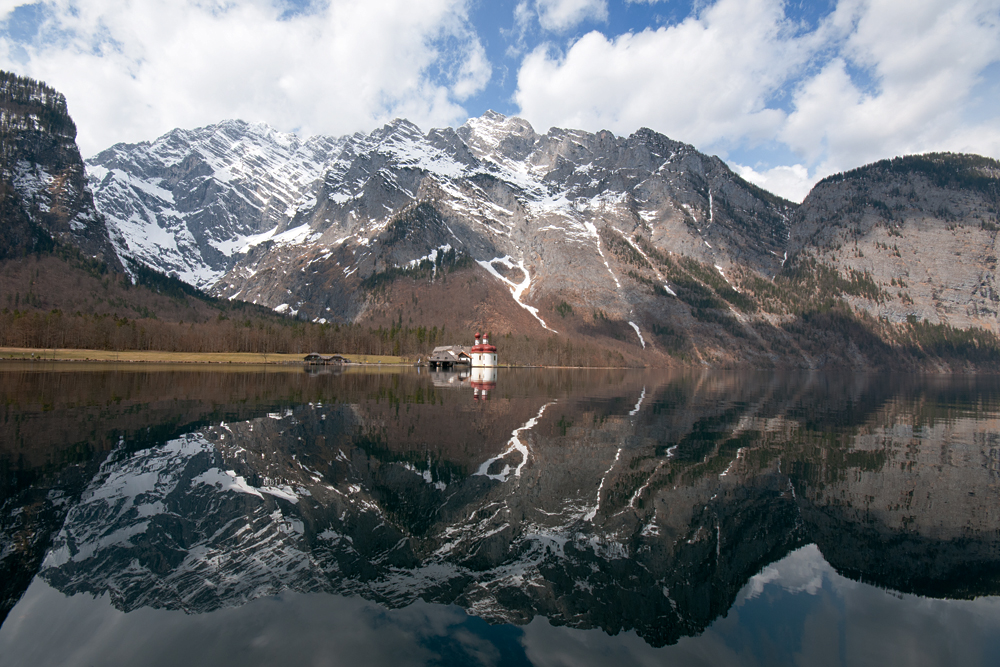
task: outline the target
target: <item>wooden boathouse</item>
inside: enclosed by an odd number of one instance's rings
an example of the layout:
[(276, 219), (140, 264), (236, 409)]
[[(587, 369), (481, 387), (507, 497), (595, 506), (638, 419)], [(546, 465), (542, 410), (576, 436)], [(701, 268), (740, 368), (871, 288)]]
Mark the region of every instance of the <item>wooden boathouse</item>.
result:
[(314, 352), (304, 356), (304, 363), (307, 365), (342, 365), (350, 362), (342, 355), (336, 354), (325, 356)]
[(453, 345), (449, 346), (441, 346), (435, 347), (431, 355), (428, 359), (428, 363), (431, 368), (440, 368), (444, 369), (459, 366), (466, 366), (471, 365), (472, 359), (471, 351), (469, 347), (458, 345)]

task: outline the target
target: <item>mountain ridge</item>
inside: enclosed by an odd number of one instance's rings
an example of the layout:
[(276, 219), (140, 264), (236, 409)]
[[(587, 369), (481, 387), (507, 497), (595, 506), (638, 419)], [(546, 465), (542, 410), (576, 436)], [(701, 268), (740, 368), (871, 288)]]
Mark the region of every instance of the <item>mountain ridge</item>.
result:
[[(5, 113), (5, 253), (39, 252), (55, 241), (136, 280), (143, 265), (209, 290), (216, 299), (247, 301), (318, 327), (368, 326), (380, 348), (420, 357), (429, 332), (489, 330), (508, 347), (511, 363), (581, 362), (590, 364), (833, 367), (955, 370), (1000, 367), (1000, 286), (996, 282), (1000, 163), (980, 156), (937, 154), (890, 159), (825, 179), (798, 205), (745, 182), (719, 159), (644, 127), (625, 137), (555, 127), (540, 135), (525, 120), (490, 112), (459, 127), (424, 130), (402, 118), (366, 134), (304, 138), (234, 119), (192, 130), (175, 129), (152, 141), (112, 146), (88, 161), (86, 184), (64, 98), (42, 84), (14, 78), (9, 86), (28, 85), (34, 113), (12, 105)], [(17, 279), (28, 291), (4, 296), (15, 311), (23, 295), (34, 309), (66, 299), (40, 297), (29, 269), (21, 266)], [(88, 301), (110, 315), (122, 297), (94, 295)], [(324, 329), (309, 334), (309, 340), (341, 340)]]
[[(283, 202), (294, 201), (267, 221), (259, 215), (270, 202), (269, 184), (253, 181), (240, 147), (250, 124), (228, 121), (194, 131), (202, 143), (190, 147), (189, 162), (201, 164), (218, 135), (244, 128), (225, 164), (216, 162), (211, 174), (188, 167), (188, 192), (208, 193), (212, 201), (196, 213), (218, 209), (222, 198), (253, 189), (257, 197), (240, 235), (220, 238), (233, 216), (225, 213), (187, 237), (214, 237), (212, 247), (232, 253), (215, 265), (213, 277), (228, 266), (211, 289), (218, 297), (236, 297), (318, 321), (358, 321), (378, 316), (378, 299), (360, 288), (378, 275), (403, 272), (454, 249), (508, 288), (512, 304), (532, 314), (539, 333), (559, 330), (543, 312), (565, 302), (636, 327), (636, 306), (648, 310), (644, 294), (653, 283), (673, 292), (662, 272), (652, 265), (632, 236), (645, 233), (654, 247), (668, 245), (721, 270), (745, 264), (771, 273), (779, 269), (788, 218), (796, 206), (747, 183), (717, 159), (645, 128), (627, 137), (554, 128), (539, 136), (525, 120), (489, 113), (456, 129), (435, 129), (426, 133), (401, 118), (370, 133), (324, 140), (337, 151), (309, 187), (305, 174)], [(144, 166), (149, 149), (179, 136), (176, 130), (149, 144), (113, 147), (90, 160), (91, 184), (111, 221), (125, 231), (124, 208), (141, 200), (148, 227), (168, 228), (186, 214), (170, 204), (181, 181), (171, 179), (178, 158), (166, 151), (156, 171)], [(142, 249), (142, 258), (163, 257), (162, 247), (141, 245), (154, 234), (122, 233)], [(646, 276), (610, 257), (623, 254), (638, 257)], [(244, 180), (223, 192), (217, 185), (238, 170)], [(122, 174), (124, 154), (135, 153), (130, 174)], [(192, 228), (206, 221), (190, 216), (187, 223)], [(171, 272), (170, 263), (160, 262), (158, 269)], [(634, 340), (645, 348), (641, 332)]]

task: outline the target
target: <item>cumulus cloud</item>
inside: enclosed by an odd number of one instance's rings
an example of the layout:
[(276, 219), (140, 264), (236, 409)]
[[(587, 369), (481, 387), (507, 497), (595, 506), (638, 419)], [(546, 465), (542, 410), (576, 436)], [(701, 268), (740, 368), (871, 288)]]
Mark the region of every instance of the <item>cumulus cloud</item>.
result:
[(732, 167), (742, 178), (763, 188), (773, 193), (779, 194), (785, 198), (800, 203), (805, 197), (817, 179), (810, 175), (809, 171), (803, 164), (787, 165), (781, 165), (760, 171), (748, 166), (732, 163)]
[(606, 0), (537, 0), (537, 10), (540, 24), (543, 29), (558, 32), (562, 32), (575, 27), (585, 20), (592, 20), (605, 21), (608, 17), (608, 10)]
[(644, 125), (723, 156), (777, 141), (797, 157), (796, 164), (733, 165), (747, 178), (786, 197), (801, 200), (803, 187), (829, 174), (893, 155), (938, 150), (967, 151), (1000, 157), (1000, 87), (995, 65), (1000, 59), (1000, 4), (995, 0), (926, 0), (917, 4), (900, 0), (840, 0), (834, 11), (810, 28), (787, 18), (782, 0), (719, 0), (678, 24), (610, 37), (594, 31), (562, 49), (552, 43), (536, 48), (522, 60), (515, 97), (523, 116), (540, 128), (558, 126), (629, 133)]
[[(968, 105), (985, 68), (1000, 59), (1000, 7), (994, 2), (952, 1), (918, 3), (880, 2), (860, 3), (842, 2), (830, 21), (853, 26), (837, 57), (832, 58), (818, 73), (801, 83), (794, 94), (793, 110), (777, 137), (825, 174), (894, 155), (939, 150), (972, 151), (1000, 157), (996, 152), (997, 114), (984, 123), (968, 123), (962, 111)], [(872, 82), (869, 88), (858, 85), (849, 72), (850, 66), (865, 68)], [(987, 141), (968, 141), (970, 131)]]
[(595, 31), (580, 38), (563, 55), (549, 46), (539, 47), (523, 59), (515, 98), (524, 116), (539, 127), (561, 126), (629, 132), (646, 125), (670, 135), (702, 146), (723, 141), (773, 136), (784, 121), (784, 112), (766, 107), (766, 97), (807, 61), (808, 53), (794, 37), (789, 37), (779, 0), (721, 0), (698, 17), (691, 17), (677, 25), (609, 38)]
[[(793, 200), (821, 176), (898, 154), (945, 150), (980, 153), (1000, 158), (1000, 0), (842, 0), (823, 18), (799, 23), (785, 0), (709, 0), (682, 21), (656, 28), (637, 23), (625, 34), (577, 33), (582, 22), (609, 20), (608, 0), (520, 0), (510, 10), (511, 28), (499, 30), (508, 47), (488, 52), (470, 19), (471, 0), (148, 0), (42, 0), (25, 9), (19, 1), (0, 0), (0, 67), (46, 81), (66, 94), (85, 156), (119, 141), (147, 140), (175, 127), (195, 127), (235, 116), (303, 134), (363, 132), (400, 115), (426, 128), (457, 124), (499, 88), (490, 58), (508, 58), (518, 72), (513, 101), (536, 128), (559, 126), (629, 134), (644, 125), (728, 159), (747, 178)], [(490, 103), (506, 105), (508, 91)], [(633, 6), (628, 17), (640, 16), (644, 8)], [(488, 39), (490, 26), (477, 27)]]
[(122, 3), (111, 0), (52, 0), (43, 4), (44, 18), (34, 39), (18, 43), (10, 34), (0, 37), (0, 67), (40, 79), (65, 93), (80, 132), (78, 139), (85, 156), (119, 141), (147, 140), (175, 127), (195, 127), (230, 117), (264, 121), (289, 132), (340, 134), (369, 129), (396, 116), (405, 116), (423, 127), (452, 125), (468, 116), (460, 103), (484, 88), (492, 70), (479, 39), (468, 21), (465, 0), (332, 0), (295, 9), (281, 0), (246, 0), (237, 4), (215, 0), (146, 0), (140, 3)]

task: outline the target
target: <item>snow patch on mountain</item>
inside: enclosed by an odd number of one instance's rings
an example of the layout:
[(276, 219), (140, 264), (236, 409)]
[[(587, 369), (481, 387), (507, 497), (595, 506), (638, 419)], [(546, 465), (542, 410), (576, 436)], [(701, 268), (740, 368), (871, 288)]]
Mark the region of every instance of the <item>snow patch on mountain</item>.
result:
[(34, 205), (42, 212), (50, 211), (51, 195), (49, 190), (53, 183), (54, 177), (39, 165), (21, 159), (15, 166), (12, 181), (21, 198)]
[(645, 349), (646, 345), (645, 341), (637, 324), (632, 321), (627, 322), (635, 331), (641, 343), (642, 349)]
[[(486, 261), (478, 261), (479, 265), (486, 269), (489, 273), (509, 287), (515, 302), (534, 316), (544, 328), (554, 333), (558, 333), (547, 325), (538, 314), (538, 309), (521, 301), (522, 296), (531, 286), (531, 278), (522, 258), (515, 266), (510, 255)], [(499, 273), (492, 264), (499, 263), (510, 269), (518, 268), (524, 273), (524, 280), (520, 283), (515, 283)]]

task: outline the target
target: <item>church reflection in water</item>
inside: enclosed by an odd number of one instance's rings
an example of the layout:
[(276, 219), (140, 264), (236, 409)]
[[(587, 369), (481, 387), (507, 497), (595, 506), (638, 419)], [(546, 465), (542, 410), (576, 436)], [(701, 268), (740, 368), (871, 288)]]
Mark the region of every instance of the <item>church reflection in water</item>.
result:
[(471, 370), (470, 383), (473, 389), (473, 397), (477, 400), (487, 400), (489, 397), (489, 392), (494, 390), (497, 385), (498, 368), (494, 366), (493, 367), (473, 367)]
[(432, 370), (428, 372), (434, 387), (466, 387), (471, 388), (473, 399), (477, 401), (489, 399), (491, 391), (496, 389), (498, 377), (498, 367), (472, 367), (459, 370)]

